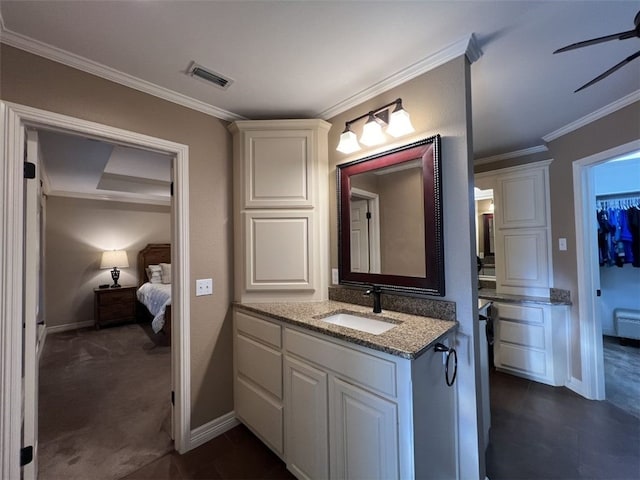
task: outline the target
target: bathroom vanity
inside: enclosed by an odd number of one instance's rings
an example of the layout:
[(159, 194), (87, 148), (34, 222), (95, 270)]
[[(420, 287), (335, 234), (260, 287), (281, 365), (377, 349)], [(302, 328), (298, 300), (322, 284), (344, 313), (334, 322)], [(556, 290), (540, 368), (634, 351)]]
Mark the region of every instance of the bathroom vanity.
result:
[[(458, 478), (455, 421), (456, 389), (446, 385), (445, 366), (451, 380), (454, 373), (454, 359), (434, 350), (436, 344), (452, 345), (457, 323), (388, 311), (374, 315), (369, 308), (335, 301), (304, 303), (240, 304), (234, 305), (234, 387), (236, 416), (284, 461), (295, 476), (302, 479), (347, 478), (391, 479), (398, 478)], [(364, 325), (351, 328), (335, 322), (338, 314), (345, 313), (360, 318)], [(387, 324), (387, 330), (379, 334), (363, 331), (369, 319)]]

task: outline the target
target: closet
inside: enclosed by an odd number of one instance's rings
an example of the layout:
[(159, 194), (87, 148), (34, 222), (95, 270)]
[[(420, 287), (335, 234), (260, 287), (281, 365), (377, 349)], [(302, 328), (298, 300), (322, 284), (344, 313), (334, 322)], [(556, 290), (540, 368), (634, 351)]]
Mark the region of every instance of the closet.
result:
[(640, 314), (640, 234), (640, 157), (626, 160), (616, 160), (594, 167), (594, 183), (596, 198), (596, 209), (595, 215), (598, 240), (598, 259), (600, 266), (601, 311), (602, 333), (609, 336), (640, 338), (640, 318), (637, 322), (636, 328), (619, 330), (615, 319), (616, 311), (634, 311)]

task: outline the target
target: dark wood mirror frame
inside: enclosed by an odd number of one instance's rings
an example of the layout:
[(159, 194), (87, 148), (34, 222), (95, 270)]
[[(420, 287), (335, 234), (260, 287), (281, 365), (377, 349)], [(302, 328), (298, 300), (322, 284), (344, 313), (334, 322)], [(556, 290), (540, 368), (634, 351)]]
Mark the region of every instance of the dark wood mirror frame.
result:
[[(439, 296), (445, 296), (443, 231), (441, 187), (441, 136), (437, 135), (413, 143), (337, 166), (339, 268), (340, 284), (349, 285), (380, 285), (386, 290), (401, 292)], [(421, 277), (355, 272), (351, 272), (351, 221), (350, 216), (351, 176), (415, 160), (421, 160), (423, 174), (425, 242), (425, 266), (426, 276)]]

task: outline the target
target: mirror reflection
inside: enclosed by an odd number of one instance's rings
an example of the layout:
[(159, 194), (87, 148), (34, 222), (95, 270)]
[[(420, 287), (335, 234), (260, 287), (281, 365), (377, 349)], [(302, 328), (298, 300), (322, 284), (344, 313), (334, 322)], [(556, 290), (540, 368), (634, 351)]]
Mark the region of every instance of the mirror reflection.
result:
[(351, 236), (351, 272), (372, 273), (418, 277), (424, 277), (426, 273), (424, 247), (425, 243), (423, 169), (420, 159), (361, 173), (351, 176), (350, 202)]
[(414, 143), (337, 166), (338, 186), (339, 265), (340, 283), (350, 285), (377, 285), (392, 290), (443, 296), (445, 292), (444, 277), (444, 251), (442, 237), (442, 217), (440, 163), (440, 136), (436, 135)]
[(476, 232), (476, 249), (479, 260), (479, 276), (482, 278), (495, 279), (495, 258), (494, 235), (494, 214), (493, 189), (482, 190), (476, 187), (475, 192)]

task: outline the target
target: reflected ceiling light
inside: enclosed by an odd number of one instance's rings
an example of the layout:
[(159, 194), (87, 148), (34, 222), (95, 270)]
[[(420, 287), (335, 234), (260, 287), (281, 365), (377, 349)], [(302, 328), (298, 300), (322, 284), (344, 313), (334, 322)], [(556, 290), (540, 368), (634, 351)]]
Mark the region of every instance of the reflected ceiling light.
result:
[[(362, 134), (360, 138), (360, 143), (369, 146), (379, 145), (385, 141), (385, 136), (382, 130), (382, 126), (387, 126), (386, 132), (396, 138), (414, 132), (414, 128), (411, 123), (409, 113), (403, 108), (401, 98), (399, 98), (375, 110), (371, 111), (345, 123), (345, 129), (341, 135), (337, 150), (346, 154), (360, 150), (360, 146), (356, 138), (356, 134), (351, 130), (351, 125), (360, 120), (367, 118)], [(395, 105), (393, 112), (389, 115), (389, 107)]]

